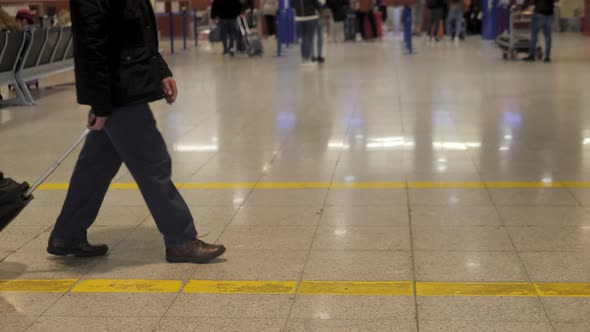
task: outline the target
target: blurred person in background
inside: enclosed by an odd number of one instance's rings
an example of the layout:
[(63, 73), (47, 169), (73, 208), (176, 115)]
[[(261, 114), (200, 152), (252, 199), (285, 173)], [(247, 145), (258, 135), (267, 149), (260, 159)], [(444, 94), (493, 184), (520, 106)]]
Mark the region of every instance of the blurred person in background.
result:
[(316, 61), (319, 63), (324, 63), (325, 59), (323, 56), (324, 33), (329, 26), (331, 18), (331, 13), (330, 9), (325, 6), (324, 0), (319, 0), (321, 8), (319, 12), (319, 17), (316, 34), (316, 43), (314, 51), (315, 56), (312, 57), (312, 61)]
[[(463, 17), (463, 0), (449, 0), (449, 9), (447, 18), (446, 23), (446, 31), (450, 41), (454, 41), (458, 45), (462, 29)], [(452, 25), (454, 22), (455, 28), (453, 32)]]
[(321, 6), (318, 0), (291, 0), (291, 8), (294, 8), (295, 12), (295, 20), (297, 24), (297, 35), (301, 40), (301, 50), (302, 64), (307, 65), (312, 63), (312, 58), (314, 50), (313, 41), (314, 43), (314, 37), (317, 32), (317, 26), (319, 23), (319, 13)]
[(535, 6), (531, 29), (531, 40), (529, 50), (529, 56), (523, 60), (531, 62), (535, 60), (535, 51), (537, 46), (539, 33), (542, 29), (545, 39), (545, 55), (544, 62), (548, 63), (551, 62), (552, 32), (552, 25), (554, 13), (554, 9), (556, 0), (534, 0), (534, 4)]
[(444, 4), (444, 0), (427, 0), (427, 6), (429, 10), (430, 14), (429, 13), (430, 18), (428, 28), (428, 37), (427, 41), (432, 42), (433, 40), (438, 42), (439, 40), (438, 34), (440, 22), (443, 20), (445, 3)]
[(278, 9), (278, 0), (261, 0), (261, 9), (266, 23), (267, 35), (270, 36), (276, 35), (276, 24), (277, 24), (276, 20)]
[(345, 36), (344, 25), (350, 5), (348, 0), (327, 0), (326, 6), (330, 9), (331, 13), (330, 34), (330, 39), (335, 42), (340, 42), (344, 40)]
[(211, 11), (211, 18), (218, 21), (220, 29), (223, 48), (223, 55), (228, 55), (235, 56), (234, 48), (237, 32), (237, 18), (242, 12), (242, 5), (239, 0), (213, 0)]
[(426, 5), (426, 1), (424, 0), (415, 0), (413, 4), (411, 9), (412, 13), (412, 19), (413, 23), (414, 35), (418, 36), (422, 34), (423, 25), (424, 9)]
[(34, 19), (35, 17), (33, 13), (30, 9), (26, 8), (17, 11), (16, 17), (15, 17), (18, 23), (20, 24), (21, 30), (26, 30), (30, 28), (34, 23)]

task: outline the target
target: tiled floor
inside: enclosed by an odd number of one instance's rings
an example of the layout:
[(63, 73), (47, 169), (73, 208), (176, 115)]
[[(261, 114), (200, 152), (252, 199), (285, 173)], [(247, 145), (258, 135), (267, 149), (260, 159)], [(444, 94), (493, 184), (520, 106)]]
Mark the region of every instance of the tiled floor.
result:
[[(428, 47), (417, 40), (419, 54), (403, 56), (399, 40), (328, 45), (325, 66), (300, 68), (295, 48), (284, 58), (271, 58), (273, 44), (267, 44), (268, 55), (262, 58), (223, 58), (206, 46), (167, 57), (180, 87), (180, 98), (172, 108), (158, 102), (152, 106), (174, 161), (174, 178), (195, 215), (204, 240), (223, 243), (229, 248), (223, 258), (208, 265), (166, 264), (163, 243), (138, 190), (126, 185), (110, 192), (89, 238), (111, 245), (109, 256), (95, 259), (54, 258), (44, 253), (48, 235), (66, 191), (62, 189), (41, 191), (20, 218), (0, 234), (0, 279), (81, 280), (111, 279), (188, 280), (269, 281), (325, 281), (363, 283), (392, 281), (500, 287), (505, 283), (546, 283), (579, 284), (583, 294), (574, 297), (537, 295), (515, 296), (400, 295), (301, 294), (298, 290), (284, 294), (220, 292), (88, 292), (0, 291), (0, 323), (3, 331), (129, 331), (590, 331), (590, 183), (590, 122), (587, 65), (590, 43), (581, 36), (561, 35), (556, 38), (554, 64), (504, 62), (493, 46), (474, 37), (458, 46), (442, 43)], [(31, 181), (81, 133), (87, 108), (76, 106), (72, 85), (39, 90), (37, 106), (0, 109), (0, 170), (14, 178)], [(72, 157), (50, 178), (51, 183), (66, 184), (74, 164)], [(71, 81), (71, 73), (42, 81), (50, 85)], [(124, 167), (115, 180), (118, 184), (134, 181)]]

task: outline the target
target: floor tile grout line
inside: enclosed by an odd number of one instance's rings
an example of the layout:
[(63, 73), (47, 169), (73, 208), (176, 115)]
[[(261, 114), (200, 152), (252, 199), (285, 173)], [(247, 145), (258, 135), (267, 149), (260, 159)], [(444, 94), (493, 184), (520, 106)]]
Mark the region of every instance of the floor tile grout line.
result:
[[(550, 326), (553, 331), (556, 331), (554, 324), (551, 320), (547, 310), (544, 304), (541, 296), (535, 283), (534, 283), (531, 275), (525, 264), (520, 252), (517, 247), (511, 234), (507, 226), (498, 206), (494, 200), (492, 201), (494, 208), (498, 218), (500, 219), (501, 225), (510, 241), (516, 255), (517, 255), (520, 266), (523, 270), (526, 275), (528, 282), (533, 288), (536, 294), (537, 303), (540, 305)], [(488, 187), (488, 192), (492, 200), (492, 195)]]
[(416, 258), (416, 253), (414, 241), (413, 231), (412, 212), (412, 208), (410, 202), (410, 198), (409, 189), (406, 189), (406, 194), (408, 202), (407, 210), (408, 214), (409, 225), (410, 247), (411, 251), (410, 252), (412, 259), (411, 263), (412, 265), (412, 273), (414, 300), (415, 317), (416, 327), (416, 331), (418, 332), (420, 331), (419, 308), (418, 302), (417, 283)]
[[(419, 311), (416, 280), (417, 281), (415, 248), (414, 243), (412, 216), (412, 208), (409, 185), (408, 174), (404, 175), (405, 181), (405, 189), (407, 205), (406, 209), (408, 217), (408, 222), (410, 242), (410, 250), (412, 269), (412, 279), (414, 298), (414, 306), (415, 314), (414, 318), (415, 322), (416, 332), (420, 331)], [(401, 127), (404, 134), (406, 132), (406, 128), (403, 116), (403, 106), (401, 93), (398, 93), (398, 103)], [(395, 76), (399, 87), (402, 82), (398, 71), (396, 69)], [(402, 168), (404, 164), (403, 156), (402, 158)]]
[[(312, 240), (306, 255), (304, 264), (298, 277), (296, 281), (296, 285), (295, 292), (293, 295), (293, 299), (288, 312), (287, 318), (283, 327), (282, 331), (286, 331), (288, 326), (289, 321), (291, 318), (292, 310), (295, 305), (299, 291), (300, 286), (303, 280), (303, 277), (310, 258), (311, 254), (313, 250), (313, 246), (319, 230), (322, 219), (324, 215), (323, 213), (327, 205), (327, 203), (330, 193), (329, 187), (326, 191), (317, 221), (312, 237)], [(330, 183), (333, 183), (334, 179), (336, 175), (336, 170), (343, 152), (343, 148), (340, 148), (337, 159), (334, 165)], [(343, 141), (349, 135), (350, 131), (350, 125), (346, 130), (343, 136)]]

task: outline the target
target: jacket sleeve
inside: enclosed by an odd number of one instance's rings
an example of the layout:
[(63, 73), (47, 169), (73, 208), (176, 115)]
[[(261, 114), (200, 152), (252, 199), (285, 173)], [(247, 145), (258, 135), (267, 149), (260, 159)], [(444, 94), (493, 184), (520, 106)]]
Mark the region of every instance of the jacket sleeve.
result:
[(161, 77), (163, 79), (170, 77), (174, 76), (173, 75), (166, 62), (163, 58), (159, 52), (157, 54), (157, 59)]
[(83, 81), (79, 83), (83, 86), (85, 91), (92, 91), (85, 98), (91, 106), (95, 115), (100, 116), (107, 116), (111, 113), (112, 109), (111, 80), (108, 56), (109, 44), (109, 37), (111, 29), (110, 6), (109, 0), (78, 0), (72, 2), (72, 15), (78, 21), (75, 25), (74, 33), (79, 45), (76, 49), (75, 55), (77, 63), (76, 69), (78, 77)]

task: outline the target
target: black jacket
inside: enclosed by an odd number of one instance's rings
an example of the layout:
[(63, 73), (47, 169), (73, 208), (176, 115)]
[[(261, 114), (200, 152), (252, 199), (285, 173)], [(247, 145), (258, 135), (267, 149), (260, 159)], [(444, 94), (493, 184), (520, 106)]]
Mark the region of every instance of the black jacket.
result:
[(212, 4), (211, 13), (211, 18), (228, 19), (236, 19), (241, 14), (242, 10), (242, 5), (239, 0), (214, 0)]
[(446, 4), (444, 0), (427, 0), (426, 3), (426, 7), (432, 10), (433, 9), (444, 9), (444, 8)]
[(554, 13), (554, 6), (555, 8), (554, 0), (535, 0), (535, 13), (538, 13), (544, 15), (553, 15)]
[(319, 15), (319, 11), (321, 6), (318, 0), (291, 0), (291, 7), (295, 9), (296, 17), (301, 17)]
[(91, 106), (97, 116), (108, 116), (114, 107), (156, 101), (165, 97), (162, 84), (163, 79), (172, 75), (167, 65), (159, 53), (156, 20), (149, 0), (70, 0), (74, 49), (77, 94), (79, 103)]
[(347, 0), (327, 0), (326, 4), (328, 8), (332, 11), (332, 15), (335, 22), (340, 22), (345, 21), (349, 8), (349, 1)]

